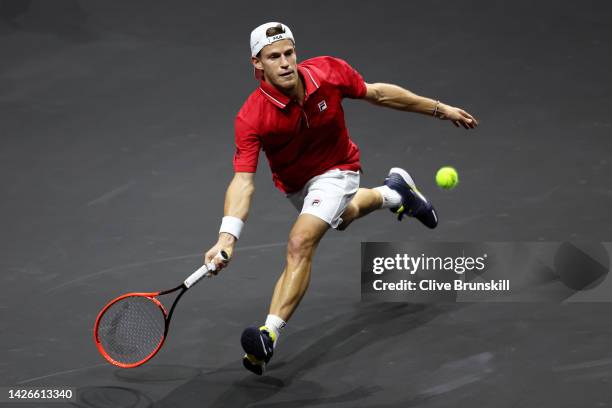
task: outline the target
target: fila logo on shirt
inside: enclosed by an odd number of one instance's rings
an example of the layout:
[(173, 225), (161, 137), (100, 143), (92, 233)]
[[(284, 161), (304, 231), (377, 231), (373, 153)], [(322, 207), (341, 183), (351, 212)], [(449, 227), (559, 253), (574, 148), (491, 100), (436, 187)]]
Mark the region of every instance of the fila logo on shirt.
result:
[(318, 105), (319, 111), (322, 112), (327, 109), (327, 105), (325, 100), (324, 100), (318, 103)]

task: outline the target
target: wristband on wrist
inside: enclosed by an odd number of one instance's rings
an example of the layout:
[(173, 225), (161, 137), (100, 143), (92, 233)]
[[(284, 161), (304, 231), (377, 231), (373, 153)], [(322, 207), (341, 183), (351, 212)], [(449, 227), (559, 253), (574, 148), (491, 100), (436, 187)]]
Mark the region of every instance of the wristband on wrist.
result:
[(240, 218), (232, 216), (223, 216), (221, 226), (219, 232), (220, 233), (224, 232), (232, 235), (238, 240), (240, 236), (244, 223)]

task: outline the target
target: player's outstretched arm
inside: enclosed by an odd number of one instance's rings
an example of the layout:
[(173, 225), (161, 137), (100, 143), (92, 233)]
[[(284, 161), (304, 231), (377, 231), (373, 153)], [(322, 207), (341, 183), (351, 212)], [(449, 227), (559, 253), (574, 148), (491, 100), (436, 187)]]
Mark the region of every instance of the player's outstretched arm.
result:
[[(221, 230), (229, 232), (220, 232), (217, 243), (205, 253), (204, 259), (204, 263), (211, 262), (216, 255), (222, 250), (226, 251), (231, 257), (235, 243), (239, 237), (243, 222), (246, 221), (250, 207), (252, 196), (255, 190), (254, 179), (254, 173), (236, 172), (227, 189), (225, 197), (224, 212), (224, 218)], [(218, 271), (226, 265), (220, 260), (216, 261)]]
[(410, 91), (396, 85), (383, 83), (374, 83), (372, 84), (366, 84), (367, 90), (365, 99), (374, 104), (399, 110), (431, 115), (443, 120), (450, 120), (456, 127), (462, 126), (467, 129), (478, 127), (478, 121), (469, 113), (459, 108), (448, 105), (436, 100), (420, 96), (415, 94)]

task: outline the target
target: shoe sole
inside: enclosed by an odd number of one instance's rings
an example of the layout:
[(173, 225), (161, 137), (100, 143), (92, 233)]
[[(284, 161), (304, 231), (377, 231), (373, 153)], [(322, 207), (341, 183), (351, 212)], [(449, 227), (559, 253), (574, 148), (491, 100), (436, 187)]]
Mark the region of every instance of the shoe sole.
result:
[(258, 360), (254, 356), (249, 354), (245, 354), (243, 358), (243, 366), (248, 370), (252, 372), (257, 375), (263, 375), (266, 365), (264, 361)]
[(408, 172), (401, 168), (391, 168), (389, 172), (389, 175), (393, 173), (399, 174), (415, 193), (424, 201), (428, 203), (430, 203), (429, 202), (417, 188), (415, 183), (411, 176), (410, 176)]
[(388, 174), (389, 175), (393, 173), (396, 173), (402, 176), (402, 177), (411, 188), (414, 189), (416, 188), (415, 183), (411, 176), (404, 169), (393, 167), (395, 168), (391, 168)]

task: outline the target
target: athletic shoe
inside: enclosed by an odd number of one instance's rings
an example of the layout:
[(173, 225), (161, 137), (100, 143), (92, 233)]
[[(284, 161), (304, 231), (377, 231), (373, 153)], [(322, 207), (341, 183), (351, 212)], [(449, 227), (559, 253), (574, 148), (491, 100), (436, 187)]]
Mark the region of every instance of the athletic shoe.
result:
[(274, 344), (277, 336), (270, 329), (265, 326), (258, 327), (249, 327), (244, 330), (241, 337), (241, 344), (246, 354), (243, 358), (243, 364), (246, 369), (258, 375), (262, 375), (265, 370), (267, 364), (273, 356)]
[(428, 227), (432, 229), (436, 227), (438, 223), (438, 218), (435, 210), (430, 202), (418, 191), (412, 178), (406, 171), (400, 168), (392, 168), (384, 182), (385, 185), (399, 193), (402, 198), (402, 206), (389, 209), (393, 212), (398, 215), (398, 221), (405, 215), (416, 218)]

